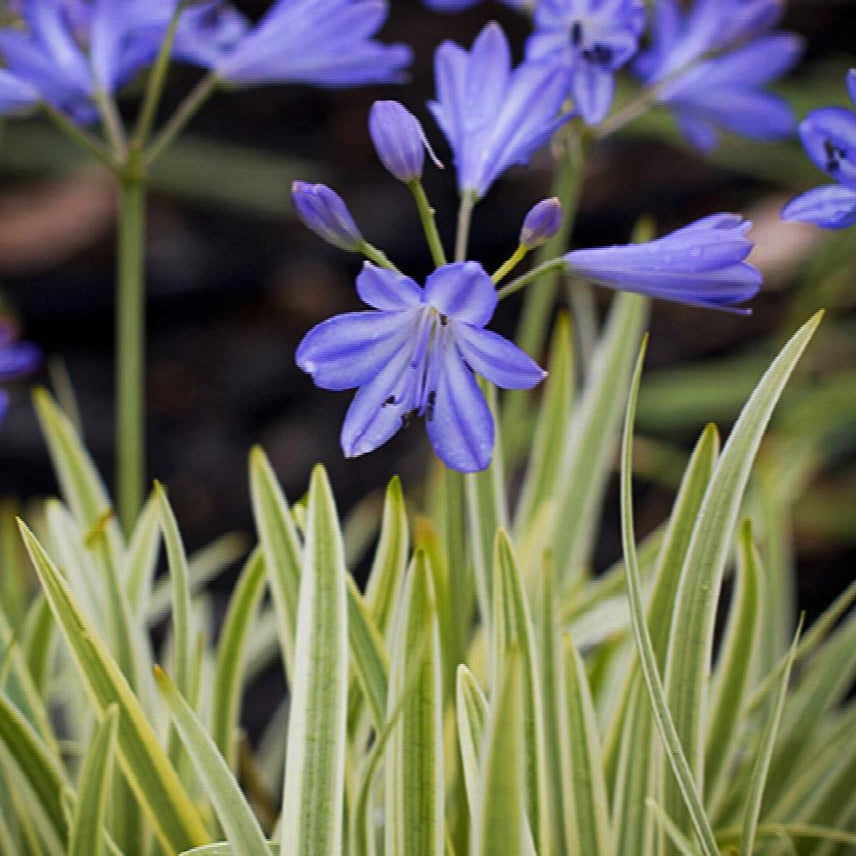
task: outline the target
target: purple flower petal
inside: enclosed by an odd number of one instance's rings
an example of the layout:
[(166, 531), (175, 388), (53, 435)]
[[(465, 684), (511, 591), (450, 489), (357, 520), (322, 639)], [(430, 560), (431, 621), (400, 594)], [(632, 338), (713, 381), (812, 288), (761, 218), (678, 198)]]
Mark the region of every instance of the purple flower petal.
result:
[(818, 167), (834, 178), (856, 189), (856, 114), (844, 108), (836, 107), (827, 107), (816, 110), (809, 114), (799, 127), (800, 136), (807, 154)]
[(527, 354), (507, 339), (492, 331), (467, 325), (458, 325), (455, 330), (455, 341), (463, 358), (473, 370), (498, 387), (508, 389), (528, 389), (538, 384), (547, 374)]
[(414, 280), (397, 272), (380, 268), (366, 261), (357, 279), (357, 290), (360, 297), (364, 302), (375, 309), (393, 311), (414, 308), (422, 302), (423, 290)]
[(41, 99), (38, 90), (27, 82), (16, 77), (5, 69), (0, 69), (0, 114), (12, 113), (35, 105)]
[(856, 69), (850, 69), (846, 78), (846, 83), (851, 100), (856, 106)]
[(5, 417), (8, 410), (9, 400), (8, 393), (4, 390), (0, 390), (0, 422), (2, 422)]
[(20, 342), (0, 347), (0, 381), (6, 381), (18, 378), (31, 373), (38, 367), (41, 361), (41, 351), (34, 345), (27, 342)]
[(358, 387), (369, 382), (394, 357), (407, 345), (412, 334), (412, 314), (407, 312), (386, 312), (366, 311), (342, 314), (326, 320), (309, 331), (299, 345), (296, 354), (296, 362), (301, 369), (311, 375), (319, 387), (332, 390), (342, 390)]
[(823, 228), (838, 229), (847, 227), (856, 223), (856, 190), (838, 184), (816, 187), (802, 194), (787, 204), (782, 211), (782, 218), (786, 220), (812, 223)]
[(491, 279), (477, 262), (461, 262), (447, 265), (437, 270), (428, 277), (425, 288), (424, 299), (440, 313), (456, 321), (483, 327), (491, 319), (497, 303), (496, 291)]
[(437, 454), (448, 467), (463, 472), (472, 472), (485, 469), (489, 464), (494, 442), (494, 426), (492, 417), (483, 395), (473, 375), (449, 348), (444, 361), (433, 412), (427, 422), (428, 435)]

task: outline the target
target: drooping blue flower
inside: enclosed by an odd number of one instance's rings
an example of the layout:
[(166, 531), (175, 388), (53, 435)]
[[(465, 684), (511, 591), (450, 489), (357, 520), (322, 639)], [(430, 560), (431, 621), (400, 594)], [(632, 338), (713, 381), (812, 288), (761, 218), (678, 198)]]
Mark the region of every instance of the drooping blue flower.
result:
[[(844, 228), (856, 223), (856, 113), (845, 108), (829, 107), (812, 111), (801, 124), (799, 130), (804, 148), (814, 163), (839, 183), (820, 186), (797, 197), (786, 205), (782, 212), (783, 219), (814, 223), (820, 227), (834, 229)], [(847, 86), (852, 101), (856, 105), (856, 69), (851, 69), (847, 76)]]
[(96, 91), (114, 92), (152, 61), (157, 54), (176, 5), (176, 0), (23, 0), (21, 7), (24, 29), (9, 27), (0, 30), (0, 52), (7, 67), (0, 89), (0, 112), (10, 112), (43, 101), (66, 113), (74, 120), (82, 123), (94, 120), (97, 115), (93, 102)]
[(546, 374), (518, 347), (485, 327), (493, 313), (498, 299), (491, 279), (475, 261), (444, 265), (428, 277), (424, 289), (409, 277), (366, 263), (356, 282), (359, 295), (373, 309), (334, 316), (309, 331), (297, 349), (296, 361), (320, 387), (332, 390), (358, 389), (342, 427), (341, 442), (345, 456), (356, 457), (378, 448), (415, 417), (425, 416), (428, 434), (436, 452), (449, 468), (466, 472), (482, 470), (489, 464), (494, 442), (494, 423), (474, 373), (503, 388), (526, 389), (536, 385)]
[(758, 292), (762, 280), (760, 272), (745, 260), (754, 245), (746, 236), (752, 224), (735, 214), (719, 213), (699, 220), (664, 237), (644, 243), (571, 251), (564, 256), (568, 271), (599, 285), (690, 305), (727, 310), (747, 315), (749, 310), (732, 308), (736, 304), (748, 300)]
[(369, 114), (369, 132), (380, 160), (389, 172), (399, 180), (406, 183), (421, 178), (424, 164), (424, 155), (428, 144), (420, 121), (402, 105), (396, 101), (375, 101)]
[(519, 241), (520, 245), (530, 250), (542, 245), (551, 239), (560, 230), (563, 220), (563, 211), (560, 201), (555, 196), (536, 203), (527, 214), (520, 232)]
[(242, 15), (226, 4), (215, 2), (197, 10), (190, 10), (183, 19), (176, 43), (176, 55), (216, 72), (221, 79), (236, 85), (255, 85), (267, 83), (299, 82), (328, 87), (347, 87), (371, 83), (400, 81), (405, 67), (411, 62), (411, 50), (403, 44), (384, 45), (373, 38), (387, 18), (388, 4), (383, 0), (277, 0), (255, 27)]
[[(0, 384), (26, 376), (37, 368), (41, 359), (41, 353), (36, 346), (28, 342), (19, 341), (15, 327), (7, 319), (0, 319)], [(8, 409), (8, 393), (0, 388), (0, 422)]]
[(645, 21), (644, 0), (541, 0), (535, 5), (534, 22), (535, 31), (527, 44), (527, 57), (546, 58), (559, 64), (565, 71), (568, 92), (585, 122), (590, 125), (597, 124), (605, 118), (613, 101), (615, 72), (629, 61), (636, 52)]
[(345, 202), (335, 191), (323, 184), (311, 184), (296, 180), (292, 185), (292, 201), (296, 212), (303, 223), (325, 241), (347, 251), (356, 251), (363, 238)]
[(656, 86), (657, 100), (670, 109), (683, 135), (697, 148), (708, 151), (717, 144), (719, 127), (755, 139), (776, 139), (792, 134), (795, 122), (792, 110), (784, 99), (763, 89), (796, 65), (802, 51), (802, 41), (795, 33), (767, 32), (777, 22), (781, 12), (781, 3), (776, 0), (699, 0), (686, 15), (675, 0), (657, 0), (650, 48), (636, 59), (634, 70), (647, 85)]
[(510, 50), (505, 35), (497, 23), (489, 23), (478, 35), (470, 52), (451, 42), (442, 43), (435, 54), (436, 100), (429, 105), (454, 154), (459, 190), (483, 196), (497, 177), (512, 165), (526, 163), (534, 152), (544, 144), (559, 125), (569, 117), (560, 115), (565, 93), (564, 75), (554, 64), (528, 60), (512, 70)]

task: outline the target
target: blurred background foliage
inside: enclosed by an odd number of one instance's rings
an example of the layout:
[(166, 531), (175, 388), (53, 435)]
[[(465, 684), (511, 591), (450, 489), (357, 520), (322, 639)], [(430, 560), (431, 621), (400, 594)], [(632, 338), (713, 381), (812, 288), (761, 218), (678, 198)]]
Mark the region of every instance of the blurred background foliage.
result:
[[(327, 247), (290, 216), (291, 180), (325, 181), (342, 193), (366, 236), (415, 278), (429, 273), (430, 260), (409, 195), (378, 164), (366, 129), (367, 110), (376, 97), (399, 98), (420, 117), (441, 158), (449, 157), (424, 105), (433, 91), (432, 51), (445, 37), (469, 44), (488, 16), (501, 20), (521, 52), (527, 22), (496, 2), (451, 17), (431, 13), (414, 0), (394, 0), (385, 38), (414, 45), (416, 60), (409, 84), (330, 93), (294, 86), (217, 94), (153, 173), (149, 241), (149, 472), (166, 483), (186, 540), (196, 548), (229, 531), (251, 531), (245, 454), (254, 441), (265, 446), (288, 494), (298, 496), (316, 460), (328, 466), (356, 548), (371, 539), (383, 485), (398, 471), (410, 493), (421, 482), (429, 456), (421, 431), (403, 432), (378, 452), (352, 462), (342, 459), (337, 434), (350, 396), (322, 393), (294, 365), (293, 350), (306, 329), (326, 316), (359, 306), (352, 282), (360, 260)], [(657, 302), (653, 307), (649, 356), (638, 414), (638, 526), (641, 535), (662, 522), (694, 438), (708, 420), (726, 431), (759, 375), (789, 333), (819, 306), (829, 310), (816, 342), (783, 401), (759, 467), (753, 501), (763, 505), (767, 522), (781, 520), (786, 532), (769, 542), (791, 552), (799, 570), (798, 601), (812, 617), (852, 579), (856, 547), (856, 246), (853, 229), (833, 234), (779, 221), (778, 211), (787, 198), (823, 180), (795, 140), (775, 145), (728, 138), (713, 155), (702, 157), (681, 143), (665, 113), (653, 112), (594, 150), (574, 243), (593, 246), (626, 241), (637, 217), (649, 213), (664, 231), (716, 210), (739, 210), (755, 221), (753, 261), (765, 272), (765, 286), (748, 319)], [(112, 330), (114, 205), (110, 179), (42, 120), (6, 122), (0, 129), (0, 289), (1, 305), (50, 356), (40, 381), (75, 392), (87, 444), (108, 479), (111, 462)], [(817, 106), (846, 102), (844, 72), (854, 65), (851, 0), (790, 0), (784, 25), (807, 38), (805, 61), (780, 87), (801, 117)], [(512, 251), (525, 210), (549, 191), (550, 157), (546, 151), (528, 169), (511, 171), (476, 212), (471, 255), (493, 267)], [(23, 501), (55, 492), (54, 477), (23, 385), (0, 435), (0, 493)], [(425, 181), (445, 238), (450, 241), (456, 203), (453, 175), (432, 170)], [(620, 556), (617, 486), (610, 493), (596, 564), (603, 568)], [(163, 111), (167, 115), (195, 81), (198, 71), (178, 66), (172, 70)], [(513, 331), (519, 306), (511, 299), (495, 320), (506, 335)], [(255, 16), (269, 5), (258, 1), (235, 4)], [(133, 116), (136, 95), (132, 89), (123, 105)], [(610, 298), (600, 293), (599, 311)]]

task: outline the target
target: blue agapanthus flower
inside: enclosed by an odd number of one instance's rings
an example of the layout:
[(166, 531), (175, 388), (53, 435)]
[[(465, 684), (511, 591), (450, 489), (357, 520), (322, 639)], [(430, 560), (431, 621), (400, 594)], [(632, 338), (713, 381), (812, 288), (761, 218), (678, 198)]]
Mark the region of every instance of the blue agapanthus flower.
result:
[[(812, 111), (801, 124), (799, 130), (804, 148), (814, 163), (839, 183), (817, 187), (797, 197), (785, 206), (782, 213), (783, 219), (813, 223), (824, 228), (837, 229), (856, 224), (856, 113), (841, 107), (828, 107)], [(847, 86), (852, 101), (856, 106), (856, 69), (851, 69), (847, 76)]]
[(746, 236), (752, 224), (735, 214), (719, 213), (699, 220), (668, 235), (650, 242), (573, 251), (563, 256), (569, 272), (603, 286), (642, 294), (685, 304), (748, 314), (749, 310), (735, 309), (733, 305), (751, 299), (759, 290), (762, 279), (760, 272), (745, 260), (754, 246)]
[[(41, 359), (41, 354), (38, 348), (31, 343), (18, 341), (17, 331), (11, 323), (4, 319), (0, 319), (0, 384), (26, 376), (37, 368)], [(8, 409), (8, 393), (0, 388), (0, 422)]]
[(226, 3), (214, 2), (185, 13), (176, 43), (176, 55), (214, 71), (223, 80), (238, 85), (297, 82), (329, 87), (345, 87), (380, 82), (401, 81), (403, 71), (411, 59), (411, 51), (406, 45), (384, 45), (373, 38), (388, 16), (388, 3), (383, 0), (277, 0), (258, 24), (253, 26), (249, 20)]
[(477, 262), (464, 262), (443, 266), (428, 277), (424, 289), (407, 276), (366, 263), (356, 282), (359, 295), (373, 310), (336, 315), (310, 330), (298, 347), (296, 361), (320, 387), (332, 390), (358, 389), (341, 430), (341, 444), (346, 457), (360, 456), (379, 447), (415, 417), (425, 417), (428, 434), (436, 452), (449, 468), (466, 472), (482, 470), (489, 464), (494, 442), (494, 423), (474, 373), (503, 388), (526, 389), (535, 386), (546, 373), (516, 345), (485, 328), (497, 305), (497, 294), (491, 279)]
[(709, 150), (716, 145), (720, 128), (755, 139), (768, 140), (787, 136), (793, 132), (796, 121), (786, 100), (763, 89), (794, 67), (802, 52), (802, 41), (795, 33), (767, 32), (777, 22), (781, 12), (781, 3), (776, 0), (699, 0), (686, 15), (675, 0), (657, 0), (650, 48), (635, 60), (634, 70), (646, 84), (657, 87), (657, 99), (670, 109), (683, 135), (698, 149)]
[(513, 70), (509, 45), (500, 26), (490, 22), (478, 35), (470, 52), (451, 42), (442, 43), (435, 54), (436, 100), (429, 105), (453, 152), (459, 190), (483, 197), (495, 179), (512, 165), (526, 163), (535, 151), (543, 145), (568, 115), (560, 115), (566, 89), (563, 72), (552, 63), (527, 60)]
[(534, 32), (527, 45), (527, 57), (546, 58), (559, 64), (565, 70), (567, 90), (584, 121), (591, 126), (605, 119), (613, 100), (615, 72), (629, 61), (637, 51), (640, 36), (644, 28), (645, 14), (643, 0), (539, 0), (534, 9)]
[(8, 27), (0, 30), (0, 53), (7, 67), (0, 76), (0, 112), (12, 112), (43, 101), (64, 112), (77, 122), (90, 122), (98, 115), (92, 102), (97, 91), (114, 92), (152, 61), (157, 54), (178, 0), (23, 0), (20, 6), (24, 28)]

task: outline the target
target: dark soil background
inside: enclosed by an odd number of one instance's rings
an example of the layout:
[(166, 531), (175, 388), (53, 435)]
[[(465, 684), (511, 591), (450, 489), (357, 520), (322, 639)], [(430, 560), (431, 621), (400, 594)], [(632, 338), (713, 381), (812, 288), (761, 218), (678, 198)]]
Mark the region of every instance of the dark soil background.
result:
[[(309, 327), (333, 313), (358, 307), (353, 282), (360, 260), (328, 247), (287, 214), (289, 180), (267, 187), (258, 208), (204, 199), (206, 187), (177, 192), (193, 170), (192, 161), (152, 193), (148, 250), (149, 342), (149, 475), (166, 482), (189, 548), (196, 548), (229, 531), (252, 531), (246, 472), (246, 452), (254, 442), (265, 446), (291, 500), (301, 496), (314, 461), (327, 465), (343, 513), (368, 491), (381, 488), (394, 473), (401, 473), (407, 489), (418, 485), (430, 453), (420, 425), (408, 430), (372, 456), (346, 462), (338, 446), (338, 430), (351, 395), (320, 392), (294, 364), (294, 348)], [(262, 168), (297, 158), (300, 178), (332, 184), (348, 202), (364, 233), (417, 279), (429, 272), (429, 257), (408, 192), (379, 167), (365, 126), (369, 107), (375, 98), (399, 98), (420, 116), (441, 158), (450, 161), (445, 146), (424, 105), (432, 94), (432, 50), (446, 37), (468, 44), (490, 16), (505, 24), (519, 55), (527, 30), (525, 21), (494, 1), (453, 17), (429, 13), (415, 0), (396, 0), (383, 38), (413, 44), (416, 56), (412, 81), (407, 86), (328, 92), (293, 86), (218, 93), (191, 125), (191, 139), (243, 147)], [(25, 334), (66, 366), (80, 404), (87, 442), (108, 481), (112, 480), (112, 315), (113, 213), (110, 180), (89, 168), (58, 172), (50, 157), (21, 166), (29, 152), (19, 143), (15, 159), (0, 144), (0, 284), (8, 306), (21, 318)], [(652, 213), (665, 230), (719, 209), (745, 210), (765, 194), (783, 192), (716, 166), (689, 151), (627, 136), (605, 145), (594, 157), (575, 239), (581, 246), (624, 242), (639, 213)], [(754, 315), (747, 319), (660, 304), (654, 307), (649, 365), (657, 367), (729, 353), (778, 328), (787, 313), (792, 281), (780, 271), (773, 288), (754, 302)], [(477, 210), (471, 254), (491, 268), (512, 251), (523, 214), (549, 190), (549, 162), (542, 154), (530, 169), (511, 172)], [(0, 493), (33, 499), (56, 491), (54, 478), (23, 386), (18, 386), (10, 415), (0, 432)], [(806, 60), (796, 79), (824, 60), (853, 65), (853, 4), (848, 2), (792, 2), (784, 25), (808, 38)], [(801, 602), (813, 615), (850, 581), (856, 553), (851, 543), (799, 543)], [(446, 238), (450, 240), (457, 205), (452, 172), (431, 169), (425, 181)], [(653, 487), (640, 491), (640, 526), (654, 526), (667, 512), (670, 494)], [(598, 562), (601, 567), (619, 556), (616, 496), (610, 495)], [(164, 116), (198, 78), (195, 69), (177, 68), (171, 73)], [(232, 155), (220, 168), (223, 181), (240, 188), (259, 178)], [(510, 301), (499, 312), (495, 328), (512, 334), (520, 304)], [(260, 15), (268, 2), (239, 3), (249, 14)], [(227, 574), (214, 588), (224, 597), (231, 581)], [(51, 131), (32, 120), (26, 127), (45, 136)], [(136, 103), (132, 97), (122, 107), (131, 117)]]

